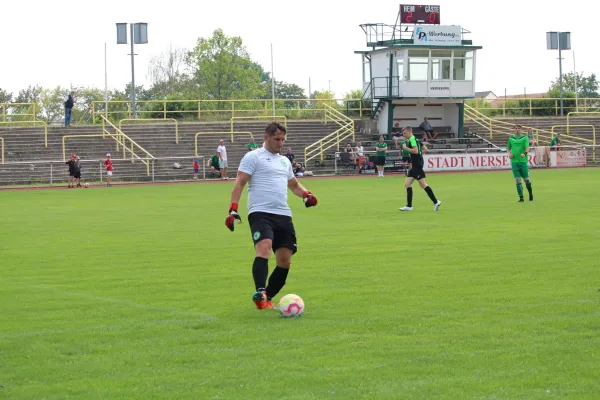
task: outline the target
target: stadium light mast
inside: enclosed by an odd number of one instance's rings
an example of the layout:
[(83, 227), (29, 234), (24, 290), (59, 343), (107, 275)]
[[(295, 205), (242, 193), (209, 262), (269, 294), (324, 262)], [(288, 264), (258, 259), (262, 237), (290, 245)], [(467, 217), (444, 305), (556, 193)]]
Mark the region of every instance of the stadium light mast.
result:
[(563, 98), (562, 59), (562, 50), (571, 50), (570, 32), (546, 32), (547, 40), (547, 50), (554, 50), (558, 49), (559, 53), (559, 79), (560, 101), (560, 115), (564, 117)]
[[(134, 44), (148, 44), (147, 29), (147, 23), (129, 23), (130, 29), (131, 51), (131, 68), (132, 78), (131, 82), (132, 86), (131, 92), (132, 106), (132, 114), (133, 118), (136, 118), (136, 107), (135, 86), (134, 49)], [(117, 23), (117, 44), (128, 44), (127, 31), (127, 23)]]

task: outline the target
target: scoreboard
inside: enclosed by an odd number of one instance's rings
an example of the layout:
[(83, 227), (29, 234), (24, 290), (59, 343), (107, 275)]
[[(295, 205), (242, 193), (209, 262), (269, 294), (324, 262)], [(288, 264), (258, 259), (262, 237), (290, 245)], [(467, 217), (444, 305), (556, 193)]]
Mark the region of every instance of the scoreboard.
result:
[(440, 24), (440, 5), (400, 5), (400, 18), (401, 24)]

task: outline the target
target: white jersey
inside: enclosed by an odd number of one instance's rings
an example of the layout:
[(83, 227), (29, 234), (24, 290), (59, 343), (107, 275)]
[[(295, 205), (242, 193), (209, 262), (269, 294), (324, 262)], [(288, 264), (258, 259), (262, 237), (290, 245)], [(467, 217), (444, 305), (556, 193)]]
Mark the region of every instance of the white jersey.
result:
[(217, 152), (220, 153), (220, 157), (225, 161), (227, 161), (227, 156), (226, 147), (224, 146), (219, 145), (217, 149)]
[(282, 155), (269, 152), (266, 148), (263, 147), (254, 151), (246, 153), (240, 163), (238, 170), (251, 175), (248, 185), (248, 213), (261, 212), (287, 216), (291, 216), (292, 214), (287, 202), (288, 188), (288, 181), (294, 177), (292, 166), (289, 160)]

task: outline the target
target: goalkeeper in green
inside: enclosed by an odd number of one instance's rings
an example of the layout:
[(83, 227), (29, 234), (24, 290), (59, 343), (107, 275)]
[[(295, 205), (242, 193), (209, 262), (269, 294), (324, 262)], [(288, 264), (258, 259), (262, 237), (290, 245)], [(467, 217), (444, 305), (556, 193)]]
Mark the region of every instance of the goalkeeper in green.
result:
[(507, 147), (508, 155), (511, 161), (513, 175), (516, 181), (516, 186), (519, 197), (519, 202), (524, 202), (523, 195), (523, 187), (521, 182), (521, 178), (525, 180), (526, 187), (529, 194), (529, 201), (533, 201), (532, 185), (529, 175), (528, 160), (528, 156), (527, 154), (530, 149), (530, 145), (528, 137), (522, 134), (520, 125), (515, 125), (515, 134), (508, 139)]

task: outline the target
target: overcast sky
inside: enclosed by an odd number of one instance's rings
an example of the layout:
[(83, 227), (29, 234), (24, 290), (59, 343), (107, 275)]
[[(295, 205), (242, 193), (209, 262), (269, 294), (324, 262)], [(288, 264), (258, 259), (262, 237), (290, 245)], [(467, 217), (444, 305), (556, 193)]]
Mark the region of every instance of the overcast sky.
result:
[[(365, 49), (365, 36), (358, 24), (380, 22), (394, 25), (400, 2), (387, 0), (367, 1), (305, 0), (299, 2), (264, 0), (253, 1), (241, 0), (209, 1), (105, 0), (100, 2), (48, 0), (31, 0), (27, 2), (3, 1), (0, 7), (0, 36), (2, 40), (0, 71), (0, 87), (14, 93), (30, 84), (48, 86), (95, 86), (104, 89), (104, 42), (108, 43), (108, 87), (123, 89), (131, 79), (129, 46), (116, 44), (116, 22), (148, 22), (149, 44), (136, 46), (136, 84), (145, 84), (148, 78), (148, 63), (150, 58), (173, 47), (192, 48), (198, 37), (209, 37), (214, 29), (222, 28), (227, 36), (241, 36), (253, 59), (270, 71), (270, 43), (274, 48), (275, 79), (298, 84), (307, 90), (310, 77), (313, 90), (325, 90), (330, 87), (340, 98), (348, 91), (361, 88), (361, 57), (352, 52)], [(459, 25), (469, 30), (474, 44), (484, 46), (478, 53), (476, 87), (477, 91), (492, 90), (500, 97), (506, 90), (511, 94), (546, 92), (550, 82), (558, 76), (558, 52), (546, 50), (546, 31), (570, 31), (572, 46), (576, 53), (577, 72), (600, 74), (597, 19), (600, 12), (600, 1), (588, 0), (555, 3), (539, 0), (478, 1), (474, 0), (440, 0), (433, 3), (441, 6), (441, 24)], [(573, 71), (573, 50), (563, 53), (563, 72)]]

